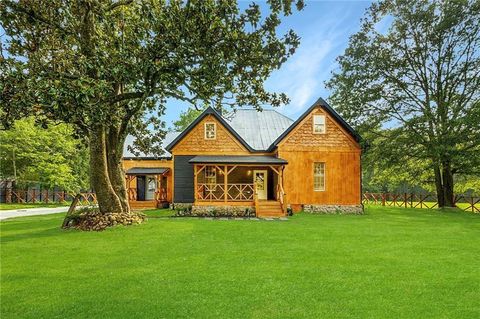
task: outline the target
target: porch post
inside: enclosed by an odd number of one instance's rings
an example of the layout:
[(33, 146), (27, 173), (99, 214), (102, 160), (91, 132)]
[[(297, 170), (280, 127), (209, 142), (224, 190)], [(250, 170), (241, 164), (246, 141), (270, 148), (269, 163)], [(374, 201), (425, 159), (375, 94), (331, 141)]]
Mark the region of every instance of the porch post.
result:
[(194, 164), (194, 203), (196, 203), (197, 199), (197, 173), (198, 175), (197, 170), (197, 164)]
[(228, 173), (229, 173), (227, 168), (228, 168), (226, 164), (224, 167), (224, 202), (226, 203), (228, 198), (227, 193), (228, 195)]

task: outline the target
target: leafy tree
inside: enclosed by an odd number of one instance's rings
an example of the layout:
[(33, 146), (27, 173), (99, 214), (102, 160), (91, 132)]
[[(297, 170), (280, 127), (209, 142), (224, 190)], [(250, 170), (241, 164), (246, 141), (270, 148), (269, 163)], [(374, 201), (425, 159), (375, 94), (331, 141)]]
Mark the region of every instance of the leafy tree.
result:
[[(331, 101), (347, 118), (365, 131), (374, 132), (373, 128), (386, 124), (390, 129), (384, 140), (387, 144), (377, 145), (376, 155), (382, 156), (382, 150), (398, 162), (417, 161), (426, 161), (434, 177), (439, 206), (453, 206), (454, 174), (480, 174), (480, 86), (480, 2), (476, 0), (450, 1), (413, 0), (385, 0), (373, 4), (368, 11), (360, 31), (351, 37), (349, 45), (344, 54), (338, 58), (340, 68), (326, 85), (332, 90)], [(387, 32), (377, 31), (380, 22), (391, 23)]]
[(24, 185), (40, 183), (44, 187), (52, 189), (56, 186), (71, 191), (89, 188), (88, 169), (88, 154), (86, 148), (77, 140), (72, 137), (73, 129), (66, 124), (52, 125), (45, 129), (35, 125), (35, 120), (31, 117), (16, 121), (11, 129), (0, 131), (0, 176), (4, 179), (13, 179), (17, 184)]
[(188, 108), (186, 111), (182, 111), (178, 120), (173, 122), (173, 130), (176, 131), (180, 132), (184, 130), (203, 112), (204, 108), (197, 109), (195, 108)]
[[(148, 135), (147, 125), (153, 124), (156, 134), (135, 145), (159, 151), (158, 143), (165, 133), (165, 125), (154, 116), (145, 122), (144, 114), (163, 114), (166, 99), (174, 98), (196, 105), (210, 104), (219, 105), (251, 105), (260, 109), (263, 104), (279, 105), (288, 101), (286, 95), (267, 92), (263, 84), (272, 71), (280, 67), (295, 50), (299, 43), (299, 37), (291, 30), (280, 38), (276, 32), (283, 16), (292, 14), (293, 0), (270, 0), (268, 15), (262, 15), (259, 5), (254, 2), (242, 12), (235, 1), (193, 0), (189, 1), (135, 0), (88, 0), (70, 1), (52, 0), (46, 4), (41, 1), (19, 1), (3, 0), (0, 6), (0, 18), (7, 36), (1, 68), (7, 82), (2, 84), (3, 114), (13, 118), (29, 111), (36, 112), (37, 118), (51, 118), (73, 124), (78, 134), (84, 136), (89, 145), (91, 181), (102, 213), (129, 211), (124, 174), (121, 165), (122, 148), (127, 134), (136, 134), (137, 138)], [(303, 4), (301, 0), (296, 3), (297, 9), (301, 9)]]

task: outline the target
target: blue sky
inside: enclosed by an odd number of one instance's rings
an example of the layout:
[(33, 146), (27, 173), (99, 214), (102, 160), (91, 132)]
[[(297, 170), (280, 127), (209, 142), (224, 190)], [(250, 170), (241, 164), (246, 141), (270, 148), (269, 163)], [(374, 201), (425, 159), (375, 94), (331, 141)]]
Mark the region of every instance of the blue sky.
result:
[[(330, 94), (323, 83), (330, 78), (331, 73), (337, 66), (335, 60), (337, 56), (343, 53), (348, 44), (349, 36), (358, 31), (360, 27), (360, 20), (371, 1), (306, 1), (306, 6), (303, 10), (283, 19), (282, 25), (279, 30), (282, 35), (289, 29), (293, 29), (301, 38), (301, 43), (295, 54), (278, 70), (273, 73), (266, 84), (268, 91), (285, 92), (291, 100), (290, 104), (276, 109), (294, 120), (320, 97), (327, 99)], [(164, 119), (170, 128), (172, 121), (177, 119), (181, 111), (188, 108), (188, 104), (169, 99)], [(241, 6), (247, 6), (252, 1), (241, 1)]]

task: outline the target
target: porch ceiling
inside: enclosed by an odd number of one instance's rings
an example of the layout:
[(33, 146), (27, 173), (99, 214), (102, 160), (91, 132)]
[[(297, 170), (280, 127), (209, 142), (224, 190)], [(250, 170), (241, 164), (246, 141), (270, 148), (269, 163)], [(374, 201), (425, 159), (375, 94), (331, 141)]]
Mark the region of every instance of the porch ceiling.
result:
[(126, 171), (126, 174), (129, 175), (153, 175), (162, 174), (168, 171), (170, 169), (166, 168), (157, 168), (139, 167), (134, 167)]
[(286, 160), (272, 156), (263, 155), (255, 156), (230, 156), (217, 155), (213, 156), (196, 156), (189, 160), (189, 163), (196, 164), (255, 164), (278, 165), (285, 165), (289, 163)]

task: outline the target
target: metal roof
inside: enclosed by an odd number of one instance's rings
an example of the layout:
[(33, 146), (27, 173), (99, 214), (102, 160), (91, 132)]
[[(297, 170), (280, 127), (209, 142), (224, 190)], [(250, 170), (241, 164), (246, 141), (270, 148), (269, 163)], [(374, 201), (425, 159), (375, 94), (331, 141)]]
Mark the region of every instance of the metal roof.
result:
[(140, 167), (134, 167), (126, 171), (126, 174), (129, 175), (136, 175), (140, 174), (151, 175), (162, 174), (168, 171), (170, 169), (166, 168), (158, 168)]
[(259, 150), (267, 150), (271, 145), (294, 121), (291, 119), (273, 109), (265, 109), (262, 111), (258, 111), (254, 109), (238, 109), (229, 116), (224, 117), (235, 131), (250, 145), (252, 149)]
[(196, 156), (189, 160), (189, 163), (201, 164), (261, 164), (280, 165), (289, 164), (286, 160), (272, 156), (259, 155), (257, 156), (231, 156), (215, 155), (213, 156)]
[(156, 156), (150, 153), (144, 154), (146, 153), (142, 153), (141, 152), (139, 156), (137, 156), (128, 150), (128, 146), (133, 146), (133, 144), (135, 137), (129, 134), (126, 138), (123, 150), (123, 157), (126, 158), (166, 158), (171, 157), (171, 155), (165, 148), (166, 144), (167, 145), (175, 139), (180, 133), (181, 132), (167, 132), (165, 137), (162, 143), (162, 149), (163, 147), (165, 153), (161, 156)]

